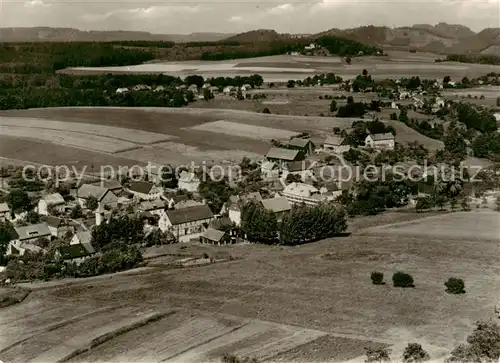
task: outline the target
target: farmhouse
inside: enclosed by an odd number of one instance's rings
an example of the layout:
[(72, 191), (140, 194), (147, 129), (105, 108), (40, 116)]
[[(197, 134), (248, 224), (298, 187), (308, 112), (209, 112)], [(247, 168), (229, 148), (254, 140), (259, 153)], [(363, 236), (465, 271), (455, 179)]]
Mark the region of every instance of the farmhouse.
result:
[(332, 151), (337, 154), (341, 154), (350, 150), (350, 146), (347, 142), (347, 138), (335, 135), (327, 138), (324, 143), (324, 149), (330, 151)]
[(56, 249), (54, 256), (55, 260), (60, 261), (75, 263), (77, 266), (83, 262), (93, 254), (86, 249), (84, 245), (80, 244), (71, 244), (66, 246), (62, 246)]
[(197, 206), (205, 204), (205, 203), (194, 200), (189, 199), (180, 202), (174, 205), (173, 209), (181, 209), (190, 207), (195, 206)]
[(50, 232), (53, 237), (58, 237), (65, 233), (67, 229), (68, 228), (63, 228), (63, 219), (52, 216), (42, 216), (40, 220), (47, 225), (48, 228)]
[(269, 161), (275, 162), (281, 165), (284, 163), (294, 161), (299, 161), (303, 159), (303, 155), (300, 150), (294, 149), (289, 149), (273, 147), (269, 151), (266, 156), (266, 159)]
[(210, 209), (207, 205), (201, 205), (175, 210), (169, 210), (160, 218), (159, 225), (160, 229), (164, 232), (170, 232), (174, 234), (178, 242), (188, 242), (192, 239), (198, 239), (208, 225), (214, 218), (214, 216)]
[(215, 244), (219, 245), (223, 244), (227, 244), (230, 240), (230, 235), (229, 237), (226, 233), (216, 229), (211, 228), (207, 228), (200, 237), (200, 242), (202, 243)]
[(0, 220), (1, 222), (5, 222), (6, 219), (10, 209), (9, 208), (7, 204), (8, 203), (0, 203)]
[(64, 198), (58, 193), (50, 194), (39, 200), (38, 205), (38, 214), (46, 216), (50, 214), (49, 211), (49, 207), (53, 211), (60, 213), (64, 212), (65, 202)]
[(178, 188), (189, 192), (197, 192), (200, 184), (200, 180), (196, 175), (194, 172), (182, 171), (180, 174), (178, 181)]
[(160, 199), (162, 194), (161, 188), (157, 187), (152, 183), (143, 181), (137, 182), (131, 182), (129, 190), (134, 196), (136, 199), (143, 200), (149, 200)]
[(320, 191), (316, 188), (308, 184), (300, 183), (291, 183), (283, 189), (282, 195), (292, 204), (297, 204), (316, 205), (321, 203), (327, 201), (327, 197), (320, 194)]
[(45, 223), (38, 223), (40, 224), (31, 225), (23, 227), (15, 227), (15, 231), (18, 237), (14, 240), (10, 241), (7, 247), (6, 255), (24, 255), (26, 251), (31, 252), (40, 252), (44, 250), (35, 244), (39, 239), (49, 242), (52, 234)]
[(221, 214), (226, 214), (227, 212), (229, 218), (231, 222), (238, 226), (241, 224), (241, 213), (244, 205), (250, 201), (254, 200), (261, 203), (262, 199), (261, 193), (256, 192), (238, 196), (231, 196), (229, 201), (223, 205), (221, 210)]
[(189, 200), (189, 196), (184, 194), (178, 194), (180, 195), (176, 195), (169, 197), (171, 198), (167, 198), (168, 207), (169, 209), (173, 209), (176, 203), (177, 204), (183, 201)]
[(372, 148), (377, 149), (383, 149), (394, 150), (395, 144), (395, 138), (393, 134), (391, 133), (383, 133), (381, 134), (370, 134), (366, 137), (365, 141), (365, 145)]
[(89, 184), (84, 184), (78, 189), (77, 194), (77, 199), (79, 204), (84, 207), (87, 200), (92, 197), (96, 198), (99, 204), (99, 207), (115, 208), (117, 207), (118, 197), (114, 194), (108, 189), (93, 185)]
[(264, 161), (261, 165), (260, 167), (261, 171), (261, 177), (264, 179), (273, 179), (278, 178), (280, 174), (280, 170), (278, 166), (279, 165), (274, 162), (268, 161)]
[(83, 245), (86, 250), (91, 254), (95, 253), (95, 250), (91, 243), (91, 232), (89, 231), (80, 231), (82, 232), (77, 232), (72, 238), (70, 242), (70, 245)]
[(288, 175), (293, 175), (300, 176), (301, 180), (304, 181), (310, 178), (312, 178), (313, 174), (312, 166), (315, 164), (307, 160), (300, 161), (290, 162), (284, 163), (282, 167), (281, 178), (286, 179)]
[(110, 179), (106, 179), (92, 184), (107, 189), (114, 193), (115, 195), (119, 196), (123, 190), (123, 186), (121, 184), (118, 180)]
[(144, 201), (140, 203), (137, 207), (137, 210), (141, 212), (148, 212), (154, 215), (162, 216), (165, 212), (165, 210), (167, 206), (164, 201), (163, 201), (159, 199), (155, 199), (157, 200), (148, 201)]
[(314, 144), (310, 139), (298, 138), (293, 138), (288, 144), (288, 148), (293, 149), (300, 150), (303, 155), (310, 155), (314, 154), (315, 145)]

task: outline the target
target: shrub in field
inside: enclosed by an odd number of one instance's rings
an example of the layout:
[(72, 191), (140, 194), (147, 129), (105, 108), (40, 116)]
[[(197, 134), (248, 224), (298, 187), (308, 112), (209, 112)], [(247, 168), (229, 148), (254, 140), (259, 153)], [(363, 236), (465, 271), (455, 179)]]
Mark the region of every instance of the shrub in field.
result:
[(409, 343), (407, 347), (405, 349), (403, 353), (403, 362), (407, 363), (420, 362), (428, 361), (430, 358), (429, 354), (424, 350), (420, 344), (414, 343)]
[(223, 363), (256, 363), (258, 362), (256, 358), (247, 358), (249, 357), (240, 358), (233, 354), (230, 354), (226, 353), (222, 356), (221, 361)]
[(384, 284), (383, 280), (384, 274), (380, 272), (372, 272), (371, 275), (371, 279), (373, 284), (377, 285), (381, 285)]
[(396, 272), (393, 276), (392, 278), (394, 287), (401, 287), (405, 288), (410, 287), (414, 287), (414, 282), (413, 277), (409, 274), (401, 272)]
[(453, 278), (453, 277), (448, 279), (444, 284), (447, 287), (446, 292), (454, 294), (461, 294), (465, 293), (465, 285), (463, 280), (459, 278)]
[(377, 362), (388, 362), (390, 361), (389, 352), (387, 348), (379, 348), (373, 349), (369, 348), (365, 348), (366, 353), (366, 357), (365, 361), (366, 363)]

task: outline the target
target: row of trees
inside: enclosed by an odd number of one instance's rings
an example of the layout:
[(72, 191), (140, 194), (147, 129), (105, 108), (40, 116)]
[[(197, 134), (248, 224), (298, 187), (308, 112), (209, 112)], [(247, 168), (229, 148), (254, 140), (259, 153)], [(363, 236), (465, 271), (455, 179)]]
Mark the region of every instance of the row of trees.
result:
[(242, 212), (242, 220), (241, 229), (247, 236), (250, 241), (272, 244), (294, 245), (335, 236), (344, 232), (347, 228), (347, 216), (344, 209), (332, 204), (320, 204), (316, 206), (307, 206), (305, 205), (295, 206), (279, 220), (276, 214), (271, 211), (265, 209), (258, 203), (250, 202), (245, 205)]

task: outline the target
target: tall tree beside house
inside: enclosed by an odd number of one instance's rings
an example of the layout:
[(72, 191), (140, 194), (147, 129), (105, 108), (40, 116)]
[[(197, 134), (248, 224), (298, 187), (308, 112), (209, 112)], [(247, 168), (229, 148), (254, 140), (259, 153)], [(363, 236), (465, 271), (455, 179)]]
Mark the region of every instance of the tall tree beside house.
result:
[(78, 204), (71, 210), (70, 217), (70, 218), (75, 219), (77, 219), (83, 217), (83, 212), (82, 207)]
[(241, 219), (241, 229), (247, 236), (248, 240), (253, 242), (270, 243), (270, 244), (275, 243), (278, 235), (278, 223), (275, 214), (271, 211), (266, 210), (259, 204), (253, 201), (244, 205), (243, 207)]
[(92, 231), (92, 238), (91, 236), (92, 245), (100, 249), (112, 243), (133, 244), (143, 243), (144, 237), (144, 220), (135, 217), (131, 218), (127, 216), (118, 216), (116, 217), (112, 217), (108, 222), (95, 227)]
[(94, 211), (98, 208), (99, 204), (98, 200), (93, 196), (91, 196), (86, 200), (85, 205), (85, 207), (91, 211)]
[(211, 209), (215, 213), (219, 213), (224, 203), (228, 201), (231, 194), (231, 188), (225, 178), (220, 181), (214, 181), (212, 177), (208, 175), (202, 178), (199, 186), (198, 191), (203, 198), (206, 199), (207, 203)]
[(28, 195), (25, 191), (16, 189), (10, 192), (6, 197), (6, 201), (12, 213), (18, 211), (22, 211), (22, 212), (31, 210), (33, 207), (32, 203)]

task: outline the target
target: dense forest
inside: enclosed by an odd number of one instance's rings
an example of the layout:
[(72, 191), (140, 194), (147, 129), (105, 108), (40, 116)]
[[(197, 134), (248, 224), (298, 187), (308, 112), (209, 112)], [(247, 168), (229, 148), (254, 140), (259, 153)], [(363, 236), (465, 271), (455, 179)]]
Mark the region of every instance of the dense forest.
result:
[(325, 36), (317, 39), (315, 43), (325, 48), (332, 54), (342, 56), (370, 55), (383, 54), (382, 50), (376, 47), (367, 45), (351, 40), (335, 37), (329, 36)]

